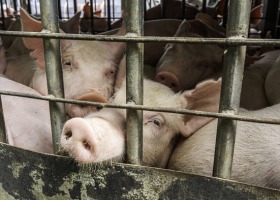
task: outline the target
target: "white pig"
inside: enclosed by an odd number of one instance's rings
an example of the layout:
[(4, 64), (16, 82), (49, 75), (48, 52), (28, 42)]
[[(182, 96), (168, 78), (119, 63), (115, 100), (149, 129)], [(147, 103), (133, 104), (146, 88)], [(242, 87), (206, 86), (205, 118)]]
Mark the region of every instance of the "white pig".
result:
[[(90, 114), (83, 118), (73, 118), (67, 121), (64, 126), (61, 137), (61, 148), (65, 151), (77, 161), (81, 163), (86, 163), (106, 161), (110, 160), (117, 161), (123, 161), (125, 150), (126, 124), (126, 111), (122, 109), (103, 108), (101, 111)], [(174, 141), (179, 132), (184, 133), (183, 115), (151, 111), (143, 111), (143, 164), (150, 166), (165, 167), (175, 143)], [(159, 83), (150, 80), (144, 79), (144, 105), (155, 107), (163, 107), (184, 108), (188, 108), (185, 95), (189, 92), (179, 93), (175, 94), (171, 89)], [(117, 104), (124, 104), (126, 100), (125, 87), (125, 81), (122, 86), (112, 98), (111, 102)], [(206, 85), (216, 83), (216, 81), (208, 81)]]
[[(115, 71), (124, 53), (125, 44), (120, 42), (112, 43), (114, 42), (87, 41), (67, 40), (60, 40), (62, 57), (62, 64), (65, 98), (69, 99), (90, 100), (96, 100), (106, 102), (113, 93), (113, 85), (115, 77)], [(36, 69), (30, 85), (34, 89), (44, 95), (47, 95), (47, 87), (45, 65), (43, 46), (43, 42), (42, 39), (32, 38), (24, 38), (24, 43), (27, 48), (35, 50), (30, 53), (32, 58), (36, 59)], [(21, 8), (21, 16), (23, 28), (24, 31), (37, 32), (41, 31), (41, 23), (33, 19)], [(67, 114), (71, 117), (76, 116), (83, 116), (96, 108), (90, 107), (83, 107), (71, 104), (67, 104), (66, 107)], [(125, 22), (124, 24), (117, 34), (120, 35), (125, 35)]]
[[(279, 168), (280, 160), (279, 156), (280, 146), (280, 137), (279, 133), (280, 129), (280, 125), (267, 125), (249, 122), (238, 121), (237, 124), (237, 129), (231, 179), (259, 186), (267, 187), (280, 188), (280, 177)], [(217, 126), (217, 119), (213, 120), (205, 117), (189, 117), (186, 121), (185, 126), (191, 136), (187, 138), (182, 138), (175, 148), (172, 154), (167, 168), (200, 175), (211, 176), (213, 168), (214, 154)], [(202, 98), (203, 101), (199, 101), (195, 98), (191, 98), (187, 99), (188, 103), (193, 104), (194, 109), (214, 112), (218, 112), (219, 94), (216, 93), (211, 93), (212, 99)], [(243, 115), (261, 118), (280, 118), (280, 104), (254, 111), (248, 111), (242, 108), (240, 112)]]
[[(49, 104), (47, 101), (35, 100), (35, 99), (12, 96), (5, 95), (1, 95), (3, 110), (4, 117), (6, 128), (6, 132), (9, 144), (18, 147), (34, 151), (46, 153), (53, 153), (52, 138), (50, 119), (49, 108)], [(28, 87), (10, 80), (0, 75), (0, 91), (8, 91), (21, 92), (40, 96), (40, 94), (34, 90)]]

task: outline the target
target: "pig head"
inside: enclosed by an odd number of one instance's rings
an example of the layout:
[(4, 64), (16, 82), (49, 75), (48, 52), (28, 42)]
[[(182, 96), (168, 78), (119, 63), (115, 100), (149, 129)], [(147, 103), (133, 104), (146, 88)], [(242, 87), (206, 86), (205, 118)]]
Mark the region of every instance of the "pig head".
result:
[[(222, 66), (223, 54), (224, 50), (216, 45), (208, 45), (180, 43), (168, 43), (165, 48), (165, 52), (160, 59), (157, 65), (157, 70), (155, 79), (171, 88), (176, 92), (182, 90), (194, 88), (197, 83), (203, 80), (210, 75), (215, 73), (220, 70), (221, 70)], [(204, 22), (200, 20), (196, 20), (186, 21), (186, 20), (181, 23), (174, 37), (206, 37), (219, 38), (224, 37), (224, 32), (220, 32), (216, 30)]]
[[(62, 66), (65, 97), (69, 99), (88, 100), (106, 102), (113, 93), (113, 86), (116, 69), (124, 53), (125, 47), (125, 43), (114, 43), (110, 42), (88, 41), (60, 40), (62, 60)], [(32, 58), (36, 59), (36, 69), (30, 86), (42, 94), (47, 96), (47, 87), (43, 43), (42, 39), (34, 38), (24, 38), (24, 43), (27, 48), (33, 50), (30, 54)], [(35, 32), (41, 32), (41, 23), (31, 18), (21, 9), (22, 23), (24, 31)], [(92, 107), (81, 107), (76, 105), (68, 104), (66, 106), (67, 113), (70, 117), (77, 116), (83, 116), (96, 108)], [(120, 29), (117, 35), (125, 35), (125, 22)]]
[[(126, 111), (122, 109), (103, 108), (101, 111), (92, 113), (83, 118), (73, 118), (67, 121), (64, 126), (61, 137), (61, 147), (71, 156), (77, 161), (81, 163), (86, 163), (106, 161), (124, 161), (126, 130)], [(189, 123), (185, 124), (183, 115), (171, 113), (166, 113), (154, 111), (143, 111), (143, 164), (148, 166), (165, 167), (177, 139), (178, 133), (188, 136), (192, 134), (196, 128), (193, 124), (189, 130), (185, 127), (190, 127)], [(198, 86), (195, 91), (188, 91), (181, 93), (174, 93), (171, 89), (164, 85), (150, 80), (144, 79), (144, 105), (153, 107), (182, 108), (195, 108), (193, 102), (201, 102), (200, 105), (207, 104), (204, 100), (208, 96), (213, 94), (212, 90), (217, 91), (220, 87), (220, 81), (208, 81)], [(126, 86), (124, 81), (123, 84), (113, 97), (111, 98), (111, 102), (115, 104), (124, 104), (126, 100)], [(191, 102), (191, 97), (202, 95), (204, 97), (199, 99), (194, 97), (195, 101)], [(209, 108), (211, 110), (216, 110), (218, 106)], [(205, 118), (207, 123), (209, 119)]]

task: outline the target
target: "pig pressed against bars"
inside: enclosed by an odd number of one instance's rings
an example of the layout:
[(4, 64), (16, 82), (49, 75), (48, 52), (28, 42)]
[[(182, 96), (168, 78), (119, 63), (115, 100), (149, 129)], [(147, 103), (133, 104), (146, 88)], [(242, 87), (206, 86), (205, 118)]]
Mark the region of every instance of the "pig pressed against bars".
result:
[[(224, 51), (223, 49), (216, 45), (207, 45), (175, 44), (167, 44), (165, 52), (161, 58), (157, 66), (157, 70), (155, 79), (171, 88), (177, 92), (181, 90), (191, 89), (199, 82), (211, 77), (220, 77), (222, 72), (222, 63)], [(264, 89), (264, 82), (269, 71), (273, 64), (280, 54), (278, 50), (274, 50), (265, 53), (257, 59), (252, 59), (248, 55), (246, 58), (247, 64), (244, 73), (244, 79), (242, 87), (241, 99), (240, 106), (251, 110), (263, 108), (269, 105)], [(203, 23), (194, 23), (194, 21), (184, 21), (180, 26), (175, 36), (196, 37), (201, 36), (206, 37), (223, 37), (223, 28), (216, 32), (212, 29), (216, 27), (214, 22), (205, 15), (198, 15), (197, 19)]]
[[(3, 45), (6, 52), (6, 67), (4, 72), (2, 73), (10, 79), (22, 84), (29, 86), (35, 71), (36, 67), (34, 58), (31, 58), (29, 54), (31, 50), (26, 48), (21, 37), (2, 36), (3, 38)], [(64, 32), (76, 34), (79, 33), (79, 26), (80, 12), (77, 12), (73, 17), (66, 21), (64, 19), (63, 21), (59, 20), (60, 27)], [(7, 31), (21, 31), (22, 29), (21, 19), (17, 18), (10, 26)]]
[[(84, 163), (97, 162), (111, 160), (118, 161), (122, 161), (124, 157), (126, 131), (125, 127), (126, 113), (125, 109), (115, 109), (105, 108), (98, 112), (92, 113), (83, 118), (73, 118), (67, 121), (63, 128), (61, 139), (61, 147), (79, 162)], [(184, 133), (183, 116), (178, 114), (166, 113), (150, 111), (143, 111), (143, 164), (150, 166), (165, 167), (175, 143), (174, 141), (179, 132)], [(185, 99), (185, 93), (180, 93), (176, 94), (169, 88), (159, 83), (144, 79), (144, 105), (155, 107), (187, 108), (187, 103)], [(111, 99), (111, 102), (117, 104), (124, 104), (126, 101), (125, 81), (122, 86)]]
[[(70, 40), (60, 40), (62, 59), (62, 64), (64, 84), (65, 98), (83, 100), (84, 96), (88, 101), (92, 96), (92, 100), (101, 99), (108, 100), (113, 92), (113, 87), (115, 76), (115, 72), (120, 61), (124, 53), (125, 43), (115, 42), (84, 41)], [(45, 65), (43, 46), (43, 42), (42, 39), (34, 38), (22, 38), (26, 47), (33, 50), (30, 54), (32, 58), (36, 59), (36, 69), (30, 85), (32, 88), (44, 95), (47, 95), (47, 89)], [(41, 23), (31, 18), (21, 9), (21, 13), (23, 29), (24, 31), (37, 32), (41, 31)], [(77, 105), (67, 104), (66, 107), (67, 114), (71, 117), (76, 116), (83, 116), (96, 108), (91, 107), (82, 107)], [(120, 29), (117, 35), (125, 35), (125, 22)]]
[[(6, 132), (9, 144), (18, 147), (30, 150), (35, 151), (46, 153), (53, 153), (52, 139), (50, 119), (49, 110), (49, 103), (45, 101), (38, 100), (27, 98), (12, 96), (1, 95), (3, 110), (4, 117), (6, 128)], [(28, 87), (10, 80), (4, 77), (0, 76), (0, 90), (7, 91), (21, 92), (40, 96), (40, 94), (34, 90)]]
[[(280, 144), (279, 125), (266, 125), (262, 124), (238, 121), (235, 143), (232, 171), (230, 179), (259, 186), (276, 188), (280, 189), (280, 175), (279, 171), (280, 157), (279, 159)], [(202, 127), (187, 139), (182, 139), (173, 152), (170, 160), (168, 166), (169, 169), (179, 170), (185, 172), (208, 176), (212, 176), (217, 125), (217, 120), (214, 120)], [(242, 115), (263, 118), (280, 118), (280, 105), (278, 104), (256, 111), (250, 111), (242, 110)]]

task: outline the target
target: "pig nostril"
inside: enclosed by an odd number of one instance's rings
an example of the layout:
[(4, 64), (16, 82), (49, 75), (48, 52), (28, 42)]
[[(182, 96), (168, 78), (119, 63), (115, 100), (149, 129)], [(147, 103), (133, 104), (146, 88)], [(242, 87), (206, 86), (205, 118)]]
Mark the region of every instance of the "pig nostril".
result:
[(89, 143), (85, 140), (83, 142), (84, 147), (89, 150), (91, 149), (91, 147)]
[(162, 81), (164, 81), (166, 79), (162, 76), (161, 76), (158, 78)]
[(67, 131), (65, 134), (65, 139), (67, 140), (72, 137), (72, 132), (71, 131)]

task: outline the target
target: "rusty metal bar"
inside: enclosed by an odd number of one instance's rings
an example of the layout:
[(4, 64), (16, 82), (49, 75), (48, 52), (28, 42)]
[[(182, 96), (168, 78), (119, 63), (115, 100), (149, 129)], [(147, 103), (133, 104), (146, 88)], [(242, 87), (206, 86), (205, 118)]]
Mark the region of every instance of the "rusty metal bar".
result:
[(61, 39), (85, 40), (107, 41), (124, 42), (137, 42), (141, 43), (146, 42), (157, 42), (180, 43), (204, 44), (214, 44), (226, 46), (245, 45), (271, 45), (275, 47), (280, 45), (280, 39), (263, 39), (241, 38), (207, 38), (187, 37), (183, 38), (179, 37), (168, 37), (146, 36), (142, 36), (136, 37), (129, 35), (125, 36), (101, 35), (87, 35), (55, 33), (45, 33), (29, 32), (7, 31), (0, 31), (0, 35), (9, 36), (31, 37), (38, 38)]
[[(44, 39), (44, 48), (46, 68), (47, 79), (48, 89), (48, 93), (57, 97), (64, 97), (63, 79), (62, 74), (61, 61), (60, 48), (60, 44), (59, 40), (51, 39)], [(60, 137), (61, 129), (66, 120), (65, 117), (66, 116), (65, 111), (64, 104), (52, 102), (50, 102), (50, 109), (51, 123), (52, 131), (54, 152), (57, 153), (59, 150)], [(57, 13), (58, 5), (56, 0), (43, 0), (40, 2), (42, 17), (42, 25), (43, 31), (54, 32), (59, 32), (58, 20)]]
[(4, 114), (2, 102), (2, 96), (0, 96), (0, 142), (6, 143), (7, 142), (6, 129), (4, 117)]
[[(229, 47), (224, 57), (224, 65), (223, 69), (221, 94), (220, 107), (220, 112), (230, 114), (237, 114), (239, 108), (240, 98), (243, 76), (244, 66), (246, 51), (246, 46), (238, 46), (234, 47)], [(224, 178), (230, 178), (231, 173), (234, 149), (236, 130), (236, 121), (229, 119), (219, 119), (218, 123), (215, 153), (213, 172), (213, 176)], [(227, 37), (232, 38), (246, 38), (248, 34), (249, 19), (250, 17), (251, 1), (235, 0), (237, 1), (230, 1), (229, 14), (227, 30)]]
[[(127, 43), (126, 58), (127, 69), (126, 84), (127, 93), (126, 94), (126, 98), (127, 104), (132, 105), (136, 104), (141, 105), (143, 104), (143, 44), (137, 43)], [(143, 142), (142, 138), (143, 126), (143, 112), (138, 110), (127, 110), (127, 159), (128, 163), (135, 164), (142, 164), (142, 154)], [(143, 2), (139, 0), (127, 2), (127, 25), (126, 23), (127, 35), (135, 37), (143, 35)]]
[(253, 122), (271, 124), (280, 124), (280, 119), (278, 118), (259, 118), (243, 115), (235, 115), (223, 113), (216, 113), (201, 111), (174, 108), (160, 107), (154, 107), (139, 105), (114, 104), (106, 103), (102, 103), (87, 101), (83, 101), (53, 97), (52, 95), (45, 96), (41, 96), (25, 93), (6, 91), (1, 91), (0, 89), (0, 94), (3, 95), (15, 96), (24, 97), (41, 100), (45, 100), (53, 102), (58, 102), (76, 104), (86, 105), (90, 105), (95, 106), (101, 108), (107, 107), (110, 108), (116, 108), (125, 109), (129, 108), (132, 109), (152, 111), (164, 112), (180, 114), (183, 114), (199, 116), (214, 117), (218, 118), (233, 119), (242, 121)]

